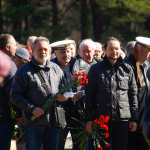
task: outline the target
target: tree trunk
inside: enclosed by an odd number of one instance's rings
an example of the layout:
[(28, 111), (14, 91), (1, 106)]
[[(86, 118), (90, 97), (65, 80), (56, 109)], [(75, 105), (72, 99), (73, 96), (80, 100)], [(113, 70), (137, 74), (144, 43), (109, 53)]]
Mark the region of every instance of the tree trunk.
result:
[(60, 33), (59, 34), (57, 27), (58, 29), (58, 13), (57, 0), (51, 0), (52, 6), (52, 31), (51, 38), (52, 36), (52, 41), (56, 41), (56, 40), (58, 37)]
[(89, 0), (91, 5), (92, 14), (93, 18), (93, 27), (94, 41), (100, 42), (100, 40), (102, 32), (103, 23), (101, 9), (100, 11), (100, 6), (98, 5), (97, 4), (95, 0)]
[(53, 26), (57, 26), (58, 22), (58, 14), (57, 1), (55, 0), (51, 0), (52, 4), (52, 11), (53, 21), (52, 22)]
[(145, 27), (149, 32), (150, 30), (150, 15), (147, 19), (147, 21), (145, 23)]
[[(24, 30), (27, 31), (29, 30), (28, 18), (28, 14), (27, 16), (26, 14), (24, 18), (25, 26)], [(28, 5), (28, 0), (25, 0), (25, 5)]]
[(2, 14), (3, 10), (2, 12), (3, 6), (3, 0), (0, 0), (0, 31), (4, 30), (3, 29), (3, 16)]
[(81, 19), (80, 17), (81, 21), (81, 40), (88, 38), (87, 37), (87, 13), (86, 13), (88, 8), (87, 7), (87, 1), (85, 0), (80, 0), (81, 4), (80, 13), (81, 11)]

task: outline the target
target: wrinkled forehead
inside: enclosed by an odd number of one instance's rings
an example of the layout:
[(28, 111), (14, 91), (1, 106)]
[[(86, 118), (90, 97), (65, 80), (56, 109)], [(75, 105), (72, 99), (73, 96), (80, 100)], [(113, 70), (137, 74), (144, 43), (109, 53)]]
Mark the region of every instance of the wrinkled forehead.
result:
[(84, 44), (81, 49), (81, 50), (85, 50), (83, 51), (88, 50), (92, 50), (90, 51), (94, 50), (93, 46), (89, 44)]

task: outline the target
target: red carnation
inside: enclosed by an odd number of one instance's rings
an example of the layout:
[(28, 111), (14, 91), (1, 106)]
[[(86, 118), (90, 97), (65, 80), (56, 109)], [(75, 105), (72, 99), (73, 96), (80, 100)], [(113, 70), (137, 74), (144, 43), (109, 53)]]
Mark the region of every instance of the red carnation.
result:
[(106, 124), (109, 120), (109, 116), (106, 116), (104, 120)]
[(77, 77), (77, 73), (73, 73), (75, 77), (76, 75)]
[(81, 72), (77, 72), (79, 73), (77, 74), (81, 76), (82, 75)]
[(107, 132), (106, 131), (105, 138), (108, 138), (109, 137), (109, 133)]
[(78, 81), (78, 79), (77, 75), (74, 75), (74, 76)]
[(104, 125), (104, 127), (106, 130), (107, 132), (108, 130), (108, 126), (106, 125)]
[(83, 82), (81, 78), (78, 80), (80, 80), (80, 84), (83, 85)]
[(86, 80), (86, 76), (84, 74), (83, 79), (85, 82)]
[(82, 87), (84, 87), (84, 84), (81, 84)]
[(85, 77), (86, 75), (86, 74), (83, 70), (82, 73)]
[(97, 146), (97, 150), (102, 150), (102, 147), (101, 146)]
[(85, 84), (88, 84), (88, 80), (87, 78)]
[(104, 122), (100, 122), (100, 127), (103, 129), (105, 126)]
[(110, 147), (110, 143), (108, 143), (104, 146), (107, 148)]
[(104, 120), (104, 116), (102, 114), (99, 118), (100, 121)]
[(94, 123), (97, 125), (99, 124), (99, 120), (97, 119), (93, 121), (95, 122)]

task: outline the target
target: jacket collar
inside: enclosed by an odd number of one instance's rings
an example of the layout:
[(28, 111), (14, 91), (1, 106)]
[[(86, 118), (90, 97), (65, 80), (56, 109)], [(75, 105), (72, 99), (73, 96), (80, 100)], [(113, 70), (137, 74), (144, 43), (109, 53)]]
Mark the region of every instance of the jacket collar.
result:
[(124, 65), (124, 62), (121, 56), (117, 59), (117, 62), (113, 65), (109, 62), (106, 55), (105, 56), (103, 60), (104, 64), (108, 67), (111, 68), (115, 67), (113, 68), (118, 68), (120, 66)]
[[(74, 64), (77, 59), (73, 57), (71, 57), (71, 59), (69, 63), (70, 67), (70, 71), (71, 70)], [(51, 61), (53, 62), (60, 66), (59, 62), (58, 61), (57, 57), (56, 57)]]
[(50, 61), (48, 59), (46, 62), (46, 66), (39, 65), (34, 58), (34, 56), (32, 56), (31, 60), (34, 65), (42, 69), (43, 68), (50, 68), (52, 65)]

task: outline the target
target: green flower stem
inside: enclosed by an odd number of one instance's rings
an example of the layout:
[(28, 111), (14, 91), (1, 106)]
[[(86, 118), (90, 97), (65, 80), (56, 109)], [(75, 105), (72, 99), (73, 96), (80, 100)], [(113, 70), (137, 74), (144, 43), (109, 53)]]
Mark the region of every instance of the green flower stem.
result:
[[(56, 95), (52, 96), (50, 96), (46, 103), (40, 108), (44, 111), (49, 107), (55, 104), (55, 103), (57, 99), (57, 97), (60, 93), (62, 96), (65, 92), (71, 90), (69, 89), (77, 85), (77, 81), (74, 77), (73, 81), (72, 79), (71, 82), (68, 83), (61, 89), (59, 91)], [(31, 121), (33, 121), (37, 118), (39, 118), (34, 115), (32, 116), (31, 117)]]

